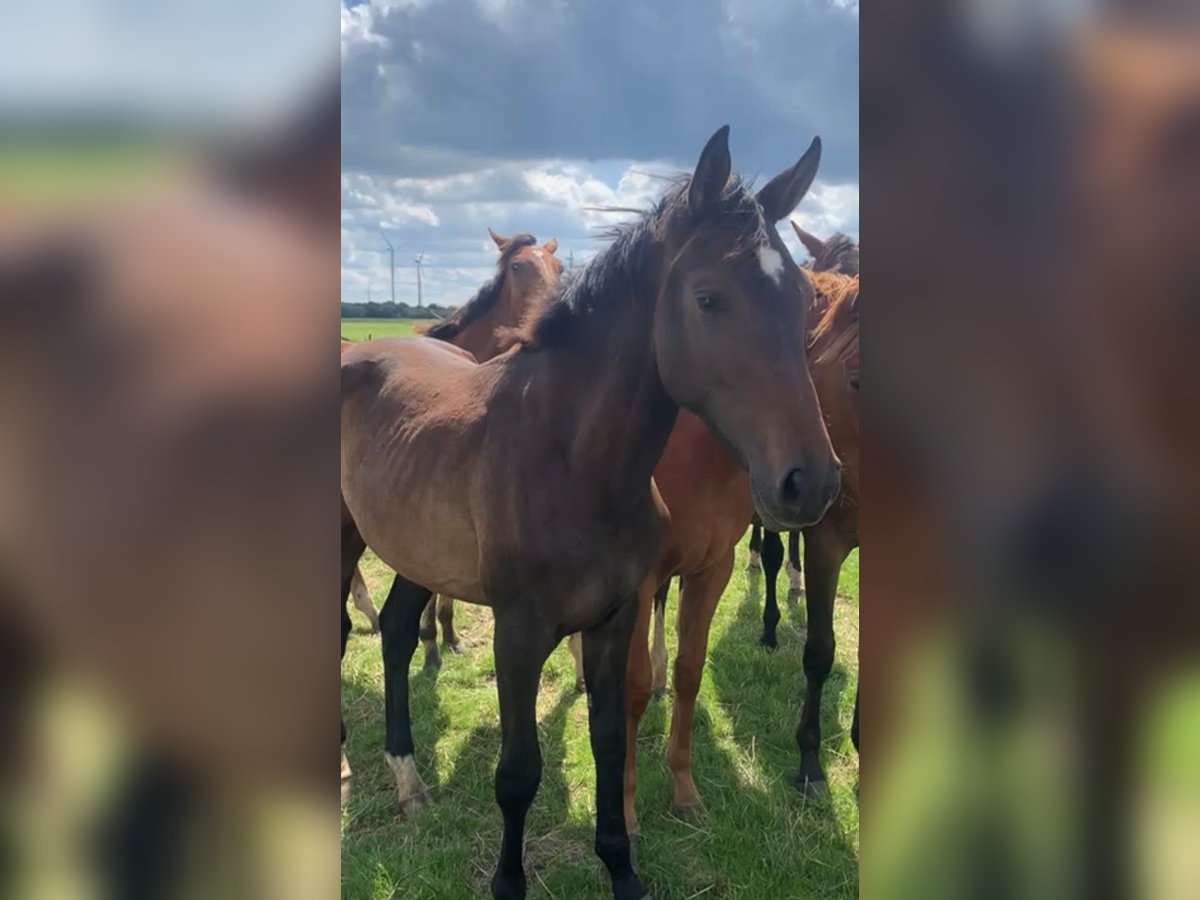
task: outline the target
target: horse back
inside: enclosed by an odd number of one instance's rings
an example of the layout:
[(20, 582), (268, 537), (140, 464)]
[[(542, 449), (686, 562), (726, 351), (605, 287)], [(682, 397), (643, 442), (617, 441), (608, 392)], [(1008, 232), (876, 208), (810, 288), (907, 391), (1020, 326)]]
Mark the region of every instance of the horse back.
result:
[[(489, 376), (470, 354), (439, 341), (420, 337), (383, 339), (359, 344), (342, 355), (342, 497), (364, 539), (386, 563), (411, 581), (470, 600), (478, 599), (478, 546), (472, 493), (486, 422), (487, 400), (491, 387)], [(420, 519), (396, 514), (397, 510), (409, 506), (423, 511)]]

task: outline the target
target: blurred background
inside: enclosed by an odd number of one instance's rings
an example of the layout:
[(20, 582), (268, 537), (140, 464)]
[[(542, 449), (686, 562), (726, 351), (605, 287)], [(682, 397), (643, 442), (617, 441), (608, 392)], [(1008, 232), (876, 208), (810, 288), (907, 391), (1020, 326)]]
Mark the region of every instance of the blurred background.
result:
[(338, 892), (336, 619), (329, 597), (336, 582), (337, 424), (335, 399), (340, 133), (337, 6), (322, 2), (132, 2), (125, 0), (50, 0), (6, 9), (0, 36), (0, 896), (46, 898), (209, 896), (330, 897)]
[(1200, 886), (1200, 677), (1196, 543), (1200, 535), (1200, 276), (1200, 70), (1194, 5), (976, 2), (896, 4), (864, 14), (862, 25), (862, 228), (867, 246), (864, 282), (875, 300), (863, 332), (868, 408), (862, 532), (862, 888), (869, 897), (1195, 897)]

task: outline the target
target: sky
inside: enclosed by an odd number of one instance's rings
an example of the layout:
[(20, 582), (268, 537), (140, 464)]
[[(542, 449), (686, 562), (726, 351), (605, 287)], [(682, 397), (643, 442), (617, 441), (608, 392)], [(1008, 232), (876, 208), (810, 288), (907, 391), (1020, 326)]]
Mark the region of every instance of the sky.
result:
[[(721, 125), (730, 124), (734, 169), (762, 183), (797, 160), (816, 134), (823, 139), (823, 156), (816, 183), (792, 218), (820, 237), (840, 229), (858, 238), (858, 2), (851, 0), (348, 0), (341, 10), (343, 130), (342, 223), (342, 300), (389, 299), (388, 257), (381, 229), (396, 247), (396, 300), (416, 302), (415, 256), (422, 253), (424, 302), (453, 305), (467, 301), (494, 271), (497, 252), (487, 232), (530, 232), (541, 241), (558, 238), (560, 258), (580, 266), (605, 245), (596, 232), (628, 216), (586, 210), (591, 206), (648, 207), (664, 188), (663, 177), (691, 171), (707, 138)], [(786, 222), (779, 229), (798, 262), (806, 256)]]

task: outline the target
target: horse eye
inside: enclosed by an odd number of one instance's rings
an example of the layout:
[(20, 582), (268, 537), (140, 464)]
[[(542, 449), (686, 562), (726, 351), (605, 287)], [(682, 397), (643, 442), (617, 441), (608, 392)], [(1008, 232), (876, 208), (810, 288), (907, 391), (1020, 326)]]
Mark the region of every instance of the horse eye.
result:
[(848, 385), (851, 391), (858, 392), (860, 387), (860, 380), (858, 374), (854, 374), (848, 378)]
[(710, 312), (714, 310), (716, 306), (715, 298), (710, 294), (704, 293), (696, 296), (696, 301), (701, 310), (706, 312)]

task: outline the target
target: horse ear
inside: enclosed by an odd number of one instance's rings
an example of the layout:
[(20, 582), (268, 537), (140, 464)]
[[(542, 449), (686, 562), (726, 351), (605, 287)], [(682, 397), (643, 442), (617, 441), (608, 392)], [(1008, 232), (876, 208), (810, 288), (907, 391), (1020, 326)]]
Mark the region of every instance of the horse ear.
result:
[(823, 255), (826, 249), (825, 243), (820, 239), (804, 230), (793, 219), (791, 223), (794, 231), (799, 239), (810, 255), (814, 260)]
[(757, 199), (768, 222), (775, 223), (789, 216), (803, 198), (814, 180), (820, 160), (821, 150), (821, 139), (816, 136), (809, 148), (795, 165), (776, 176), (759, 191)]
[(729, 126), (725, 125), (718, 129), (705, 145), (690, 182), (688, 193), (688, 206), (693, 211), (698, 211), (718, 201), (730, 177), (732, 165), (728, 144)]
[(544, 244), (544, 249), (550, 254), (554, 254), (558, 247), (558, 241), (555, 237)]
[(507, 249), (511, 242), (511, 239), (497, 233), (489, 227), (488, 230), (489, 234), (499, 250), (503, 253)]

